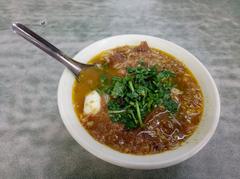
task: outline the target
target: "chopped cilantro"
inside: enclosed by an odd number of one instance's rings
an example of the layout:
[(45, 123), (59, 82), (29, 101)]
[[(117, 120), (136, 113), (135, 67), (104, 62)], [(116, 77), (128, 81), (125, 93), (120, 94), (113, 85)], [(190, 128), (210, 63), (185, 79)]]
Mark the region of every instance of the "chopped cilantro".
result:
[(157, 67), (145, 67), (143, 61), (136, 67), (131, 67), (127, 68), (127, 72), (126, 76), (122, 77), (113, 77), (110, 80), (104, 76), (100, 77), (101, 86), (97, 89), (103, 93), (107, 94), (111, 97), (108, 103), (108, 110), (110, 118), (114, 122), (118, 122), (123, 123), (126, 128), (130, 129), (139, 127), (143, 127), (144, 119), (155, 107), (162, 106), (172, 114), (176, 113), (178, 109), (178, 103), (171, 98), (171, 90), (175, 85), (172, 80), (175, 76), (175, 73), (165, 70), (158, 72)]

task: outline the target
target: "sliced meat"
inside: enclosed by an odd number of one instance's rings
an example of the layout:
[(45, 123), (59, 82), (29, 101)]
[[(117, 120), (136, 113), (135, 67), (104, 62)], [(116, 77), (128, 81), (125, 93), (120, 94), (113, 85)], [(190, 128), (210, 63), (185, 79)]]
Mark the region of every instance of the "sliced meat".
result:
[(150, 49), (146, 41), (144, 41), (140, 43), (140, 45), (134, 48), (134, 51), (141, 52), (146, 52), (150, 50)]

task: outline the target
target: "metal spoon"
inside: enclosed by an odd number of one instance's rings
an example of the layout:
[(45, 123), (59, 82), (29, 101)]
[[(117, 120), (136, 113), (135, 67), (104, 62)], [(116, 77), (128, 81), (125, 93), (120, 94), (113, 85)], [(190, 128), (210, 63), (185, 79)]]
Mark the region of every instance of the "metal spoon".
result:
[(74, 60), (70, 57), (65, 54), (60, 50), (46, 40), (41, 37), (28, 28), (22, 24), (18, 23), (13, 23), (12, 26), (12, 30), (16, 33), (24, 38), (36, 46), (41, 49), (49, 55), (51, 56), (60, 62), (64, 65), (72, 72), (78, 77), (80, 73), (81, 70), (91, 67), (96, 66), (98, 65), (83, 64)]

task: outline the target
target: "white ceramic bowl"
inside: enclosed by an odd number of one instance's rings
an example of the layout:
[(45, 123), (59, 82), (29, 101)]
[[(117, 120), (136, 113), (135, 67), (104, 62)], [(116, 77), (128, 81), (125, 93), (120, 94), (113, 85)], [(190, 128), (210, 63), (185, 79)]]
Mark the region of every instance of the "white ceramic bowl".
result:
[(183, 145), (176, 149), (157, 154), (140, 156), (121, 153), (110, 148), (98, 142), (88, 134), (79, 121), (74, 111), (72, 100), (72, 89), (75, 78), (71, 72), (65, 69), (61, 77), (58, 88), (58, 105), (61, 117), (67, 129), (74, 139), (85, 149), (97, 157), (113, 164), (123, 167), (137, 169), (153, 169), (167, 167), (181, 162), (191, 157), (204, 147), (213, 135), (219, 121), (220, 107), (220, 103), (219, 94), (213, 79), (207, 70), (196, 57), (181, 47), (171, 42), (156, 37), (141, 35), (118, 35), (120, 36), (115, 36), (101, 40), (94, 43), (85, 48), (75, 55), (74, 59), (78, 61), (86, 63), (93, 57), (101, 51), (123, 45), (137, 45), (142, 41), (147, 41), (150, 47), (160, 49), (174, 56), (185, 64), (192, 72), (197, 79), (204, 95), (204, 113), (198, 128), (194, 133)]

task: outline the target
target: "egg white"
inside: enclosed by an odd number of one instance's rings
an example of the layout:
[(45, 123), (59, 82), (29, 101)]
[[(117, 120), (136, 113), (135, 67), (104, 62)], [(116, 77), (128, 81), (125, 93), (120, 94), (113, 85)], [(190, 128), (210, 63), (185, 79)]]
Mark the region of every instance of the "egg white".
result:
[(101, 107), (101, 98), (97, 91), (95, 90), (93, 91), (92, 91), (86, 95), (84, 102), (84, 107), (83, 111), (84, 115), (88, 115), (92, 114), (93, 115), (99, 112)]

